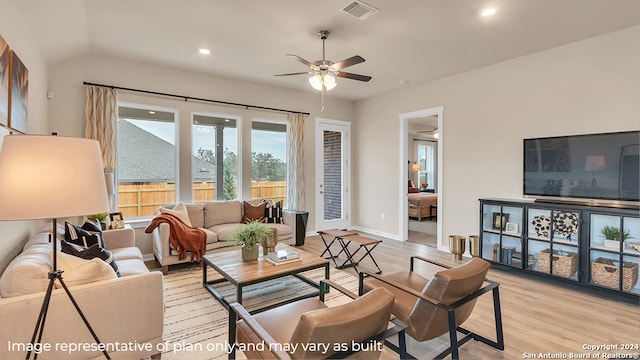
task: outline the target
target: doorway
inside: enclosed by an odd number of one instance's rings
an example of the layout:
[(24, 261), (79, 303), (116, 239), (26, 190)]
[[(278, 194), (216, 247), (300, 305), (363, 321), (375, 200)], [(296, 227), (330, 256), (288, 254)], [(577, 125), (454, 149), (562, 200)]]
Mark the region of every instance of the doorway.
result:
[(350, 197), (348, 193), (350, 181), (350, 172), (349, 168), (350, 158), (350, 123), (342, 121), (316, 118), (316, 192), (318, 201), (316, 201), (316, 230), (323, 230), (337, 228), (341, 229), (349, 227)]
[[(424, 218), (411, 226), (417, 225), (417, 229), (432, 232), (430, 240), (435, 240), (435, 247), (443, 247), (442, 242), (442, 221), (438, 221), (438, 216), (442, 214), (443, 202), (443, 168), (442, 164), (443, 124), (443, 106), (408, 113), (400, 114), (400, 136), (401, 172), (399, 213), (401, 217), (399, 221), (400, 227), (399, 232), (403, 240), (409, 240), (409, 194), (407, 186), (412, 179), (416, 187), (420, 189), (420, 194), (425, 196), (429, 195), (435, 197), (434, 212), (432, 213), (426, 208), (417, 211), (421, 214), (435, 215), (429, 218), (430, 223), (426, 223)], [(414, 144), (414, 138), (417, 143), (432, 142), (435, 155), (435, 163), (430, 169), (435, 171), (435, 175), (424, 174), (430, 166), (426, 162), (421, 160)], [(415, 208), (410, 212), (415, 215)], [(427, 183), (425, 188), (422, 182)], [(416, 220), (420, 217), (411, 217)], [(420, 184), (415, 184), (416, 180)]]

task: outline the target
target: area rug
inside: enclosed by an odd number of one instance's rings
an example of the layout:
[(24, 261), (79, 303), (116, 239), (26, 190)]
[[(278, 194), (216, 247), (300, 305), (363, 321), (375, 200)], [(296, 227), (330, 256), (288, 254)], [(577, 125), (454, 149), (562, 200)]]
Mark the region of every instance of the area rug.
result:
[[(161, 359), (226, 359), (228, 354), (228, 312), (202, 285), (202, 268), (195, 266), (173, 270), (164, 277), (164, 299), (165, 303), (164, 326), (164, 349)], [(245, 288), (243, 292), (243, 304), (249, 311), (283, 301), (315, 290), (309, 285), (291, 276), (258, 284)], [(358, 278), (341, 270), (331, 268), (330, 279), (357, 294)], [(331, 307), (351, 300), (333, 289), (326, 297), (325, 302)], [(235, 295), (235, 286), (223, 283), (215, 286), (219, 292), (232, 301)], [(303, 273), (307, 277), (316, 281), (324, 278), (324, 268)], [(212, 279), (220, 276), (210, 269), (207, 278)], [(237, 356), (243, 358), (241, 351)]]

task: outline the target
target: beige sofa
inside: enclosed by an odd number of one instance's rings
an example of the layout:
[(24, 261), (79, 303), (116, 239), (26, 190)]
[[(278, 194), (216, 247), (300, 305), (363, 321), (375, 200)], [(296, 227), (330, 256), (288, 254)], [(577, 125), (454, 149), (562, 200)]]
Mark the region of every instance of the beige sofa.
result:
[[(121, 277), (117, 277), (113, 269), (100, 259), (84, 260), (62, 253), (58, 254), (58, 268), (64, 270), (63, 279), (102, 343), (112, 346), (116, 344), (137, 343), (142, 345), (130, 351), (109, 351), (112, 359), (138, 359), (148, 357), (159, 358), (158, 344), (163, 341), (163, 278), (160, 272), (150, 272), (145, 266), (139, 249), (135, 247), (134, 230), (130, 228), (103, 232), (106, 245), (116, 260)], [(22, 251), (7, 267), (0, 278), (0, 338), (3, 342), (0, 348), (0, 359), (23, 359), (27, 355), (21, 346), (30, 342), (49, 282), (47, 275), (52, 267), (52, 246), (48, 241), (51, 226), (32, 235)], [(57, 285), (53, 291), (45, 323), (42, 344), (51, 344), (52, 350), (39, 354), (42, 359), (81, 359), (104, 358), (100, 351), (62, 351), (62, 346), (69, 344), (93, 344), (94, 340), (62, 288)]]
[[(206, 253), (229, 250), (234, 245), (230, 241), (231, 234), (237, 227), (244, 226), (241, 222), (244, 214), (244, 205), (242, 201), (235, 200), (231, 201), (216, 201), (200, 203), (189, 203), (185, 204), (192, 227), (204, 230), (207, 235)], [(152, 231), (153, 241), (153, 249), (155, 257), (162, 267), (162, 272), (166, 274), (170, 265), (189, 262), (191, 258), (188, 254), (186, 259), (179, 260), (178, 253), (170, 244), (169, 237), (170, 230), (168, 223), (162, 223)], [(270, 223), (266, 225), (277, 229), (278, 241), (293, 244), (296, 238), (295, 229), (295, 214), (283, 209), (283, 224)], [(251, 202), (257, 205), (258, 199)], [(173, 209), (174, 205), (166, 207)]]

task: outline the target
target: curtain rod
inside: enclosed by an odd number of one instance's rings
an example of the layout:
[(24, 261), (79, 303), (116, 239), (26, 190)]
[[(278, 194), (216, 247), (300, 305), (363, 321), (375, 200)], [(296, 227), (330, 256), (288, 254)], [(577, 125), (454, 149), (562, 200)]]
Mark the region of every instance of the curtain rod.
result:
[(144, 90), (123, 87), (93, 83), (84, 81), (82, 85), (96, 86), (128, 91), (137, 92), (148, 94), (164, 96), (170, 97), (181, 98), (185, 101), (192, 100), (215, 103), (225, 105), (243, 107), (247, 109), (249, 108), (272, 111), (306, 115), (311, 115), (307, 112), (294, 111), (290, 110), (266, 107), (261, 106), (238, 103), (229, 102), (217, 100), (180, 95), (159, 92)]

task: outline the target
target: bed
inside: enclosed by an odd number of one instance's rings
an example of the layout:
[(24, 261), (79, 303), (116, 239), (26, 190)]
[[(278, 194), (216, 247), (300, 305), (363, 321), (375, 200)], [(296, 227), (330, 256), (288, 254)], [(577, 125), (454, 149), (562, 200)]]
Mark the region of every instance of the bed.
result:
[(409, 217), (417, 217), (419, 222), (424, 217), (434, 218), (437, 214), (437, 205), (438, 195), (434, 193), (422, 192), (416, 193), (408, 193), (408, 213)]

